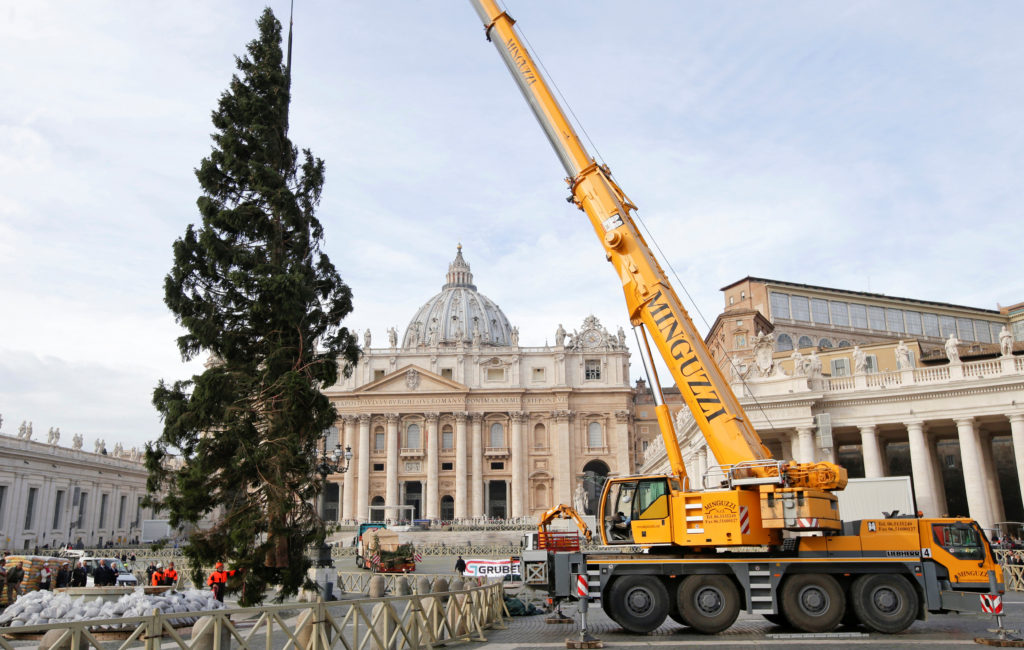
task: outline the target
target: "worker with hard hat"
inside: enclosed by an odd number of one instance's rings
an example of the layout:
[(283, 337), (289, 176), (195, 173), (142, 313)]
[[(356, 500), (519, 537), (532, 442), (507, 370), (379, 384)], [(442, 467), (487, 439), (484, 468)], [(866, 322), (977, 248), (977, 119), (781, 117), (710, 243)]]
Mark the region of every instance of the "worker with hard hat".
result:
[(210, 586), (216, 599), (222, 603), (224, 599), (224, 592), (227, 580), (229, 576), (234, 574), (234, 571), (226, 571), (222, 562), (217, 562), (214, 570), (210, 575), (207, 581), (208, 586)]

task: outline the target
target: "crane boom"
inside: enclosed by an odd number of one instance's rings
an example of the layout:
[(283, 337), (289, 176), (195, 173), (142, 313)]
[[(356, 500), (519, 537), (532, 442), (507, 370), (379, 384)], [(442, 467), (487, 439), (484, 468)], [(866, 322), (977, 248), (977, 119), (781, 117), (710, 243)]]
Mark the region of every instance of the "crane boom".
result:
[[(572, 194), (571, 200), (587, 215), (619, 277), (633, 327), (641, 326), (654, 342), (667, 365), (686, 404), (720, 465), (733, 466), (748, 463), (754, 475), (777, 471), (772, 465), (756, 463), (771, 457), (729, 385), (632, 218), (636, 207), (612, 178), (609, 168), (596, 162), (586, 150), (514, 27), (514, 20), (492, 0), (470, 0), (485, 27), (488, 39), (494, 43), (563, 165)], [(658, 419), (672, 471), (682, 479), (686, 473), (667, 406), (659, 403)], [(842, 470), (833, 465), (834, 471), (817, 463), (813, 469), (793, 467), (795, 480), (820, 489), (840, 488)]]

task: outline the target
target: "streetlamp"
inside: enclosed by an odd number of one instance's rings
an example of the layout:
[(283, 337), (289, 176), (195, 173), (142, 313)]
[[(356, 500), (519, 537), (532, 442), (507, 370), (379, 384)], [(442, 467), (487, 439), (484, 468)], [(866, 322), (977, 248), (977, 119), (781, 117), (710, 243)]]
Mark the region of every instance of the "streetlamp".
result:
[[(323, 484), (322, 511), (326, 511), (326, 498), (327, 476), (331, 474), (340, 474), (348, 471), (353, 454), (350, 446), (346, 446), (343, 451), (340, 443), (336, 444), (329, 454), (327, 450), (327, 439), (329, 431), (324, 431), (323, 442), (320, 458), (315, 470), (321, 476)], [(319, 550), (316, 566), (325, 567), (330, 567), (333, 563), (330, 557), (330, 549), (326, 544), (322, 544)]]

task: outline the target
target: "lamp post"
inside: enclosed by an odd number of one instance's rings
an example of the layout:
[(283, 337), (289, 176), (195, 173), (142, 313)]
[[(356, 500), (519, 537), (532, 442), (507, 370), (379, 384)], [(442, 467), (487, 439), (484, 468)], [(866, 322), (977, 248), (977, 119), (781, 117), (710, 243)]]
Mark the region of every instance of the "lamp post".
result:
[[(321, 477), (323, 486), (321, 506), (321, 517), (326, 509), (326, 498), (327, 476), (331, 474), (338, 474), (347, 472), (353, 455), (350, 446), (346, 446), (343, 450), (339, 442), (328, 454), (327, 445), (328, 432), (324, 431), (323, 442), (320, 458), (315, 470)], [(333, 566), (330, 557), (330, 548), (325, 544), (321, 544), (317, 565), (321, 567)]]

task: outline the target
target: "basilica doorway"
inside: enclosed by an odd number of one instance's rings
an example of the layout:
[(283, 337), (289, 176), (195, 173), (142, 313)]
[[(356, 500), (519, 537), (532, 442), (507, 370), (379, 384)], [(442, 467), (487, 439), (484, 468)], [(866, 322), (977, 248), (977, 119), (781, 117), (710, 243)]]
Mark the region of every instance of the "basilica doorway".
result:
[(507, 503), (507, 486), (505, 480), (490, 480), (487, 484), (488, 488), (487, 493), (487, 515), (492, 518), (504, 519), (508, 516)]
[(586, 514), (591, 515), (596, 513), (600, 505), (600, 499), (604, 484), (610, 471), (608, 465), (599, 460), (592, 460), (583, 467), (582, 484), (588, 499), (586, 510)]
[(405, 481), (404, 488), (405, 497), (403, 505), (411, 506), (415, 508), (413, 515), (413, 519), (419, 519), (423, 518), (422, 509), (422, 485), (420, 481)]

